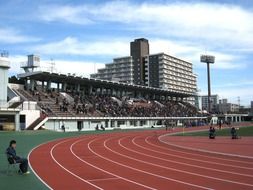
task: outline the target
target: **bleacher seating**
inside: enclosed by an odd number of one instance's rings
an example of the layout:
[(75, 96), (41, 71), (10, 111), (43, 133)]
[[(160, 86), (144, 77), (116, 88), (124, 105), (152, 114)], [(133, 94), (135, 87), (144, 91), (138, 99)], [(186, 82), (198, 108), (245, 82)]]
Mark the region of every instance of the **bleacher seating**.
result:
[[(42, 90), (39, 86), (33, 91), (29, 90), (25, 90), (19, 89), (18, 93), (22, 95), (26, 100), (31, 101), (36, 101), (42, 112), (49, 116), (64, 117), (72, 117), (81, 116), (86, 117), (90, 116), (97, 117), (161, 117), (184, 117), (197, 116), (199, 115), (196, 108), (190, 104), (185, 102), (180, 102), (168, 100), (158, 100), (136, 99), (131, 100), (129, 97), (114, 97), (107, 95), (81, 95), (80, 93), (70, 92), (60, 93), (53, 90), (48, 91)], [(66, 95), (69, 97), (67, 101)]]

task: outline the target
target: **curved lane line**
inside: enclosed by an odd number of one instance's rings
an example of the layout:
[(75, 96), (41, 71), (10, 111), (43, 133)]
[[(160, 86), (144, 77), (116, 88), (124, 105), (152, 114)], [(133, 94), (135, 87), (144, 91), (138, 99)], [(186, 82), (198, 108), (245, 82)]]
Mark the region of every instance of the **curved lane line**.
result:
[[(156, 164), (141, 160), (125, 155), (113, 150), (106, 145), (108, 140), (106, 140), (105, 143), (105, 147), (112, 152), (126, 158), (139, 162), (153, 166), (169, 170), (174, 171), (181, 173), (184, 173), (190, 175), (194, 175), (196, 176), (210, 179), (224, 182), (236, 184), (240, 185), (253, 187), (253, 184), (249, 184), (245, 183), (237, 182), (229, 180), (218, 178), (204, 175), (195, 173), (182, 170), (168, 167), (164, 166), (163, 166)], [(157, 175), (159, 174), (154, 174)], [(164, 177), (163, 175), (162, 177)]]
[[(139, 171), (138, 172), (147, 174), (153, 176), (164, 179), (175, 182), (190, 186), (199, 188), (201, 189), (212, 190), (212, 188), (210, 188), (206, 187), (193, 184), (185, 182), (171, 178), (166, 177), (159, 175), (149, 172), (139, 169), (123, 164), (110, 159), (99, 154), (91, 149), (90, 146), (91, 143), (89, 143), (88, 146), (91, 151), (98, 156), (104, 159), (121, 166), (131, 169), (135, 171)], [(104, 147), (109, 150), (111, 150), (107, 147), (106, 146), (106, 142), (111, 139), (111, 138), (104, 141)]]
[[(146, 154), (139, 151), (134, 150), (126, 147), (127, 146), (122, 145), (121, 141), (125, 139), (126, 138), (123, 138), (119, 140), (118, 144), (123, 148), (129, 151), (142, 155), (152, 158), (153, 158), (167, 162), (172, 163), (174, 163), (187, 166), (194, 167), (202, 169), (210, 170), (218, 172), (231, 174), (243, 176), (248, 177), (253, 177), (253, 175), (243, 174), (235, 172), (225, 171), (227, 170), (222, 170), (206, 167), (196, 165), (192, 164), (184, 163), (185, 162), (180, 162), (172, 160), (170, 160), (162, 158), (159, 157)], [(133, 141), (137, 138), (139, 138), (137, 137), (139, 136), (135, 137), (130, 141), (134, 144)]]
[[(97, 169), (106, 173), (114, 176), (121, 179), (134, 184), (141, 186), (148, 189), (155, 190), (156, 190), (156, 189), (145, 185), (131, 180), (120, 176), (116, 174), (112, 173), (108, 171), (98, 167), (82, 159), (74, 153), (73, 148), (74, 145), (82, 141), (83, 140), (80, 140), (75, 142), (71, 145), (70, 149), (71, 153), (77, 158), (84, 163), (89, 165)], [(98, 139), (93, 139), (93, 140), (89, 142), (88, 146), (94, 141)], [(90, 151), (94, 154), (97, 155), (97, 154), (93, 152), (90, 148), (89, 146)]]
[(48, 141), (47, 143), (45, 143), (38, 145), (31, 150), (28, 155), (28, 160), (29, 166), (32, 171), (35, 175), (48, 189), (53, 190), (53, 188), (48, 185), (37, 173), (33, 168), (30, 160), (31, 158), (31, 154), (33, 151), (41, 146), (46, 144), (49, 143)]
[[(180, 156), (174, 156), (176, 157), (180, 157), (185, 159), (197, 161), (201, 162), (214, 164), (219, 165), (226, 166), (230, 167), (239, 168), (250, 170), (253, 170), (253, 168), (249, 167), (238, 166), (234, 165), (227, 164), (223, 164), (216, 162), (214, 162), (203, 160), (191, 158)], [(146, 136), (145, 142), (150, 145), (154, 147), (157, 147), (166, 150), (168, 150), (185, 154), (193, 155), (203, 157), (209, 158), (216, 159), (215, 157), (211, 156), (207, 156), (198, 154), (190, 153), (182, 151), (175, 150), (168, 148), (167, 148), (160, 146), (154, 144), (149, 142), (147, 139), (149, 139), (151, 136), (147, 137)], [(253, 164), (250, 162), (246, 162), (242, 161), (234, 160), (227, 159), (217, 158), (218, 159), (226, 161), (236, 162), (248, 164)], [(166, 153), (159, 151), (158, 151), (159, 153), (167, 155), (172, 156), (174, 155)], [(156, 151), (154, 150), (150, 149), (153, 151)]]
[(73, 139), (67, 139), (69, 140), (62, 141), (56, 144), (51, 148), (50, 153), (51, 157), (54, 161), (56, 163), (64, 170), (66, 171), (78, 179), (96, 188), (100, 190), (102, 190), (104, 189), (90, 182), (89, 181), (82, 178), (74, 173), (67, 169), (56, 160), (53, 154), (54, 149), (58, 146), (65, 142), (72, 140)]
[(187, 147), (174, 144), (164, 140), (161, 140), (162, 137), (174, 135), (172, 133), (170, 134), (165, 134), (158, 137), (158, 140), (162, 143), (167, 144), (171, 146), (174, 146), (175, 147), (184, 149), (189, 150), (200, 152), (213, 154), (225, 156), (239, 158), (253, 159), (253, 157), (249, 156), (240, 155), (236, 154), (225, 153), (213, 151), (206, 150), (202, 149)]

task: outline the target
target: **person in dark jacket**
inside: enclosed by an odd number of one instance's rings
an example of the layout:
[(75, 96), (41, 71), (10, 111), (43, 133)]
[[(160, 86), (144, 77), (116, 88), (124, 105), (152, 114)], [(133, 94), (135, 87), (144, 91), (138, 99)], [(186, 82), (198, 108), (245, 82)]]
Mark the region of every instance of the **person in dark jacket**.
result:
[(210, 126), (209, 133), (209, 139), (215, 139), (215, 135), (216, 137), (215, 132), (215, 128), (212, 126)]
[(6, 155), (7, 153), (8, 160), (10, 164), (20, 163), (19, 166), (20, 170), (18, 172), (21, 174), (29, 174), (30, 172), (28, 170), (28, 160), (26, 158), (22, 158), (18, 156), (17, 157), (16, 150), (16, 142), (15, 140), (11, 140), (9, 146), (6, 150)]
[(238, 139), (237, 131), (236, 130), (234, 126), (232, 126), (231, 131), (232, 140), (233, 139)]

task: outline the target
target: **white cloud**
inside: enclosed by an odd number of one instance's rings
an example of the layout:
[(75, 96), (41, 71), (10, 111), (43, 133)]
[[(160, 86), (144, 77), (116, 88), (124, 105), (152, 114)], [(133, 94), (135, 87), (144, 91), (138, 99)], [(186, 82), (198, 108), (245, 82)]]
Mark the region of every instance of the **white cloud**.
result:
[[(150, 40), (150, 47), (151, 53), (165, 52), (193, 62), (196, 67), (203, 67), (206, 65), (199, 63), (199, 57), (207, 48), (208, 53), (216, 56), (216, 63), (212, 67), (216, 69), (233, 69), (244, 68), (247, 66), (239, 60), (241, 57), (233, 52), (233, 50), (245, 52), (251, 52), (253, 47), (253, 13), (238, 6), (210, 3), (172, 3), (168, 4), (150, 3), (143, 3), (139, 4), (126, 1), (111, 1), (103, 4), (93, 5), (85, 4), (77, 6), (63, 5), (44, 6), (41, 13), (41, 19), (48, 21), (62, 21), (76, 24), (103, 23), (108, 23), (123, 29), (142, 32), (146, 35), (153, 36)], [(129, 41), (125, 39), (115, 39), (111, 36), (109, 41), (99, 40), (96, 42), (84, 42), (74, 37), (67, 37), (60, 41), (46, 44), (35, 47), (35, 51), (48, 54), (55, 54), (94, 55), (124, 56), (129, 54)], [(58, 10), (56, 14), (54, 10)]]
[[(66, 74), (68, 73), (73, 74), (75, 74), (79, 76), (90, 77), (91, 72), (92, 73), (94, 73), (98, 70), (97, 69), (105, 67), (103, 63), (99, 63), (93, 62), (85, 61), (59, 60), (55, 60), (55, 68), (54, 72)], [(46, 60), (41, 63), (41, 65), (44, 71), (45, 70), (50, 71), (51, 69), (51, 65), (48, 63), (52, 62), (50, 60)]]
[(128, 48), (129, 44), (118, 40), (112, 41), (114, 42), (107, 41), (87, 42), (78, 40), (77, 38), (71, 37), (67, 37), (64, 39), (59, 41), (35, 46), (29, 48), (36, 52), (42, 54), (57, 54), (78, 55), (120, 55), (124, 54), (129, 51)]
[[(29, 47), (27, 50), (37, 54), (52, 55), (90, 55), (94, 56), (99, 55), (104, 55), (114, 57), (125, 56), (129, 56), (129, 40), (120, 38), (108, 41), (82, 41), (74, 37), (67, 37), (62, 40), (34, 46)], [(151, 38), (149, 42), (150, 44), (150, 50), (151, 54), (163, 52), (171, 55), (179, 57), (188, 61), (193, 62), (196, 67), (204, 68), (206, 66), (202, 63), (200, 63), (199, 59), (200, 55), (204, 53), (201, 46), (194, 46), (193, 44), (186, 42), (178, 42), (170, 40), (165, 40), (158, 38)], [(236, 55), (232, 55), (214, 51), (211, 51), (207, 53), (216, 56), (216, 63), (212, 67), (216, 69), (232, 69), (243, 68), (246, 66), (241, 63), (239, 64), (235, 62), (241, 57)], [(109, 60), (106, 62), (110, 62), (113, 60)]]
[(35, 42), (40, 40), (39, 38), (31, 37), (33, 36), (28, 36), (21, 34), (20, 33), (20, 32), (14, 29), (10, 28), (0, 28), (0, 43), (4, 43), (11, 44), (16, 43), (31, 42)]
[[(95, 62), (87, 61), (59, 60), (54, 60), (55, 66), (53, 70), (54, 72), (66, 74), (68, 73), (75, 74), (81, 76), (89, 77), (91, 73), (93, 73), (97, 71), (97, 69), (105, 67), (104, 66), (104, 64)], [(14, 56), (10, 56), (11, 67), (8, 73), (15, 74), (23, 72), (23, 69), (20, 68), (20, 64), (26, 62), (27, 60), (27, 56), (19, 55), (12, 55)], [(51, 60), (44, 60), (42, 59), (41, 61), (39, 70), (47, 71), (51, 71), (52, 69)]]
[(43, 6), (39, 7), (39, 12), (43, 14), (41, 14), (41, 19), (42, 19), (49, 22), (61, 20), (67, 22), (75, 24), (89, 24), (93, 22), (89, 19), (85, 17), (80, 16), (82, 12), (86, 12), (86, 10), (84, 8), (80, 7), (62, 6), (51, 5), (50, 8), (46, 6)]
[(136, 4), (126, 1), (112, 1), (103, 4), (93, 5), (65, 6), (54, 5), (53, 8), (49, 5), (43, 8), (41, 12), (41, 19), (48, 21), (63, 21), (80, 24), (94, 23), (98, 24), (101, 22), (121, 23), (126, 30), (132, 29), (133, 30), (141, 31), (147, 34), (152, 34), (173, 37), (185, 38), (202, 41), (205, 45), (210, 46), (237, 47), (249, 49), (253, 47), (253, 13), (238, 6), (233, 6), (224, 4), (204, 3), (165, 3), (161, 4), (157, 3), (148, 3)]
[(10, 61), (10, 66), (9, 73), (14, 74), (20, 73), (23, 70), (20, 68), (20, 64), (26, 61), (27, 59), (27, 57), (23, 55), (14, 55), (9, 57)]
[(151, 53), (155, 53), (162, 52), (170, 54), (170, 55), (179, 57), (184, 60), (192, 62), (195, 66), (199, 68), (203, 68), (207, 66), (206, 65), (202, 63), (200, 63), (200, 55), (203, 54), (207, 54), (214, 55), (216, 60), (216, 62), (212, 67), (212, 68), (217, 69), (236, 69), (240, 68), (241, 69), (247, 66), (242, 63), (236, 63), (236, 61), (240, 59), (240, 55), (234, 55), (213, 51), (203, 52), (204, 47), (194, 45), (190, 43), (167, 40), (157, 39), (151, 39), (150, 44), (150, 49)]

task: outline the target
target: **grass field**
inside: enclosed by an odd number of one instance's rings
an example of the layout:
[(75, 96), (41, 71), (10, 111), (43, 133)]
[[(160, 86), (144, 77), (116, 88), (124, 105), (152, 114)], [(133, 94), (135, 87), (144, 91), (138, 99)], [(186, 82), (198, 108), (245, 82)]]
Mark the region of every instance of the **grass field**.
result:
[[(52, 140), (66, 137), (70, 137), (89, 134), (95, 132), (85, 132), (77, 133), (79, 132), (64, 133), (48, 131), (24, 131), (20, 132), (0, 132), (0, 189), (3, 190), (38, 190), (47, 189), (37, 178), (32, 172), (28, 175), (20, 175), (16, 173), (9, 175), (6, 174), (7, 165), (7, 161), (5, 151), (8, 146), (10, 140), (15, 139), (17, 142), (17, 154), (21, 156), (27, 157), (28, 154), (32, 148), (42, 143)], [(100, 131), (96, 133), (104, 133)], [(41, 163), (42, 165), (47, 163)], [(49, 170), (48, 172), (50, 172), (50, 168)]]
[[(253, 126), (249, 127), (245, 127), (241, 128), (238, 130), (237, 129), (237, 134), (240, 136), (253, 136)], [(184, 133), (177, 134), (177, 136), (208, 136), (209, 134), (209, 132), (207, 131), (203, 131), (201, 132), (196, 132), (186, 133), (182, 134)], [(230, 129), (226, 128), (227, 129), (221, 129), (223, 130), (216, 129), (216, 136), (231, 136)]]
[[(32, 148), (38, 145), (49, 141), (54, 140), (61, 138), (71, 137), (83, 135), (113, 132), (124, 132), (130, 130), (116, 130), (114, 131), (101, 131), (79, 132), (71, 132), (65, 133), (49, 131), (33, 131), (11, 132), (0, 132), (0, 190), (42, 190), (47, 189), (32, 172), (28, 175), (20, 175), (16, 173), (9, 175), (6, 174), (7, 166), (7, 161), (5, 151), (9, 144), (10, 140), (17, 140), (17, 154), (23, 157), (27, 157)], [(44, 164), (46, 168), (46, 163), (41, 163), (42, 165)], [(143, 129), (134, 129), (137, 130), (145, 130)], [(152, 130), (151, 128), (146, 130)], [(50, 172), (50, 169), (47, 171)]]

